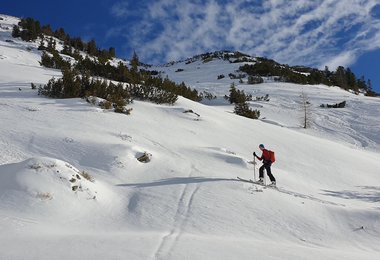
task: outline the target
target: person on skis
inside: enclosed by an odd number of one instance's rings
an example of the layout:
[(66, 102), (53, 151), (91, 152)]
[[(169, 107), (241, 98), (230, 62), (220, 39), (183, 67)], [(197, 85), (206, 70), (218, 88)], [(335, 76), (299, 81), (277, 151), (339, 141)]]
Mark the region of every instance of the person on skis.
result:
[(274, 176), (272, 175), (271, 168), (272, 163), (273, 163), (271, 159), (270, 151), (266, 149), (265, 148), (263, 144), (260, 144), (259, 147), (262, 152), (262, 153), (261, 157), (258, 157), (255, 152), (253, 154), (258, 160), (263, 161), (263, 165), (259, 168), (259, 179), (258, 183), (263, 184), (264, 184), (264, 180), (263, 182), (264, 176), (264, 169), (265, 169), (267, 174), (270, 179), (271, 183), (272, 181), (271, 185), (275, 186), (276, 184), (276, 180)]

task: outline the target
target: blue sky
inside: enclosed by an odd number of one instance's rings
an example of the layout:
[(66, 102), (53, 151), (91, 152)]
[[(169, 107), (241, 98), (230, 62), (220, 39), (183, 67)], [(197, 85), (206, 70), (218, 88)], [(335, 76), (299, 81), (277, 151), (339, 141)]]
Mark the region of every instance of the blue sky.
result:
[(251, 55), (268, 57), (290, 65), (305, 65), (320, 68), (327, 66), (333, 71), (339, 65), (350, 68), (359, 78), (362, 74), (367, 79), (371, 79), (374, 91), (380, 92), (380, 2), (376, 0), (268, 0), (264, 1), (252, 0), (190, 0), (186, 1), (164, 0), (85, 0), (47, 1), (1, 0), (0, 13), (21, 17), (32, 17), (44, 24), (49, 24), (55, 29), (62, 26), (71, 36), (79, 36), (86, 40), (95, 39), (99, 46), (103, 48), (116, 47), (117, 57), (130, 58), (134, 49), (144, 63), (159, 64), (190, 57), (196, 54), (218, 50), (237, 50)]

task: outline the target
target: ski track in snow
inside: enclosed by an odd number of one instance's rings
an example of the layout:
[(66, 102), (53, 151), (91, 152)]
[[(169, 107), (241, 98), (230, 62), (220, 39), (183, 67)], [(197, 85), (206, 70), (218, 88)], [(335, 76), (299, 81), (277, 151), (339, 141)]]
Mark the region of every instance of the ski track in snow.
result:
[(336, 206), (340, 206), (344, 207), (347, 205), (332, 202), (330, 201), (320, 199), (313, 196), (299, 193), (292, 191), (279, 187), (277, 189), (278, 192), (289, 195), (299, 198), (306, 199), (320, 203), (325, 204)]
[[(170, 232), (162, 237), (159, 245), (157, 249), (154, 254), (154, 259), (165, 259), (175, 246), (176, 242), (179, 240), (182, 233), (183, 227), (185, 226), (188, 215), (191, 208), (193, 199), (199, 188), (201, 184), (197, 183), (195, 184), (185, 184), (185, 186), (181, 193), (181, 195), (178, 202), (176, 214), (175, 213), (173, 226)], [(195, 170), (199, 172), (193, 164), (192, 168), (193, 170), (189, 176), (189, 177), (193, 177), (193, 171)]]
[[(259, 185), (252, 183), (251, 184), (248, 189), (249, 190), (251, 194), (255, 194), (256, 192), (260, 192), (265, 191), (265, 192), (269, 191), (273, 191), (292, 196), (298, 198), (305, 199), (313, 201), (320, 203), (329, 205), (345, 207), (347, 205), (343, 204), (337, 203), (317, 198), (311, 195), (304, 194), (293, 191), (280, 187), (273, 188), (273, 187)], [(237, 180), (235, 181), (241, 182), (245, 182), (250, 185), (250, 182), (245, 180)]]
[(39, 222), (38, 220), (29, 218), (15, 216), (7, 215), (0, 215), (1, 220), (8, 224), (16, 227), (20, 229), (23, 227), (25, 227), (31, 224), (38, 224)]

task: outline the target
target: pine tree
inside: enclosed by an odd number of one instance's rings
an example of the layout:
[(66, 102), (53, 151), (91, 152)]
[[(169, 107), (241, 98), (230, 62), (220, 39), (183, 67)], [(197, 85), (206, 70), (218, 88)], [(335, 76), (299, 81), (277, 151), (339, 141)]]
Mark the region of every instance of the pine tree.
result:
[(140, 80), (140, 74), (138, 72), (138, 67), (140, 63), (139, 60), (139, 58), (136, 52), (134, 51), (132, 58), (130, 62), (131, 67), (130, 71), (131, 73), (131, 83), (134, 84), (139, 84)]
[(367, 90), (372, 90), (372, 84), (370, 79), (368, 79), (367, 82)]
[(237, 104), (240, 103), (244, 103), (247, 99), (247, 98), (244, 92), (239, 90), (235, 87), (235, 82), (231, 83), (231, 84), (229, 92), (230, 92), (230, 97), (229, 95), (228, 99), (231, 104), (233, 103)]
[(40, 43), (38, 47), (38, 50), (45, 50), (46, 48), (44, 44), (44, 39), (45, 38), (41, 37)]
[(62, 98), (72, 98), (79, 97), (81, 92), (81, 84), (80, 79), (79, 79), (74, 71), (70, 69), (67, 69), (63, 70), (63, 78), (62, 76), (63, 89)]
[(87, 48), (87, 53), (90, 55), (96, 56), (98, 55), (98, 51), (95, 40), (93, 38), (89, 43), (88, 41)]
[(52, 38), (54, 37), (50, 37), (48, 42), (47, 49), (50, 53), (51, 52), (55, 51), (56, 43), (54, 39)]
[(54, 36), (59, 39), (63, 41), (66, 41), (67, 40), (67, 36), (63, 28), (60, 28), (54, 32)]
[(134, 51), (132, 58), (130, 62), (131, 66), (131, 70), (132, 72), (136, 72), (138, 71), (138, 67), (140, 63), (139, 60), (139, 58), (136, 52)]
[(346, 71), (346, 76), (347, 88), (357, 90), (357, 88), (356, 81), (357, 81), (355, 76), (350, 69), (351, 68), (347, 68)]
[(348, 89), (347, 79), (346, 74), (346, 72), (343, 66), (339, 66), (336, 70), (334, 77), (335, 81), (335, 84), (340, 87), (344, 89)]
[(366, 80), (365, 82), (365, 77), (363, 76), (362, 75), (360, 79), (357, 79), (357, 89), (367, 89)]
[(45, 67), (50, 68), (55, 68), (55, 64), (53, 58), (50, 56), (44, 51), (44, 52), (42, 53), (41, 60), (40, 64)]
[(41, 27), (41, 32), (46, 35), (51, 36), (53, 36), (53, 32), (50, 26), (50, 24), (46, 25), (45, 25)]
[(13, 38), (17, 38), (21, 36), (21, 32), (19, 26), (15, 25), (14, 24), (12, 32), (12, 36)]
[(235, 104), (234, 110), (234, 114), (235, 113), (238, 115), (253, 119), (258, 119), (260, 116), (260, 111), (258, 110), (252, 110), (249, 106), (247, 102), (242, 102), (244, 103), (239, 103)]
[(110, 47), (109, 50), (109, 54), (111, 58), (117, 57), (116, 56), (116, 51), (114, 47)]
[(327, 66), (325, 66), (324, 73), (325, 77), (329, 78), (331, 76), (331, 72), (329, 71), (329, 67)]
[(234, 81), (232, 84), (231, 82), (229, 93), (230, 91), (229, 100), (230, 104), (235, 103), (236, 99), (237, 91)]

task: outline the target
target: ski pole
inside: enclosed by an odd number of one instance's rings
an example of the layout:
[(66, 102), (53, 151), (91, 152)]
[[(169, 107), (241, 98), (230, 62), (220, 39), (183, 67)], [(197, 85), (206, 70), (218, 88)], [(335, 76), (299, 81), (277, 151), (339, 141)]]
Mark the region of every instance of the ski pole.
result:
[(253, 159), (254, 171), (254, 181), (256, 182), (257, 181), (256, 176), (256, 166), (255, 155)]

